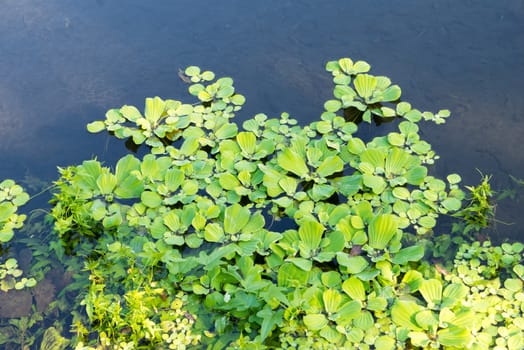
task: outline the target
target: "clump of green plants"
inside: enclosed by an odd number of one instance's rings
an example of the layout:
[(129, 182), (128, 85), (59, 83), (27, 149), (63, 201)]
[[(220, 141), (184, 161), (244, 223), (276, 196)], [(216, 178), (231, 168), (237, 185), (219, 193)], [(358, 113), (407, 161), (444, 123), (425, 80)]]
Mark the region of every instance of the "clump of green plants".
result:
[[(78, 274), (76, 285), (78, 303), (72, 313), (72, 345), (77, 349), (154, 349), (158, 348), (267, 349), (421, 349), (438, 348), (453, 349), (524, 348), (522, 244), (508, 242), (499, 247), (469, 239), (468, 230), (484, 227), (479, 218), (491, 217), (490, 204), (480, 201), (490, 196), (488, 179), (470, 190), (473, 197), (466, 207), (459, 174), (451, 174), (442, 179), (429, 173), (438, 156), (418, 132), (423, 122), (444, 123), (450, 111), (422, 112), (401, 99), (401, 89), (384, 76), (373, 76), (367, 63), (346, 58), (326, 63), (335, 87), (319, 119), (305, 126), (285, 112), (276, 119), (260, 113), (238, 125), (233, 119), (246, 101), (236, 90), (232, 79), (192, 66), (182, 72), (193, 100), (186, 102), (156, 97), (146, 99), (144, 111), (129, 105), (107, 111), (106, 118), (87, 124), (91, 133), (106, 131), (145, 149), (143, 158), (128, 154), (111, 167), (94, 160), (59, 169), (60, 177), (55, 183), (49, 217), (60, 246), (52, 246), (60, 257), (70, 255), (83, 261), (85, 280)], [(358, 124), (384, 121), (395, 121), (398, 130), (367, 139), (359, 133)], [(460, 217), (469, 229), (449, 235), (437, 235), (439, 217), (443, 215)]]
[[(18, 208), (26, 204), (30, 197), (21, 186), (11, 179), (7, 179), (0, 183), (0, 251), (7, 250), (7, 243), (12, 240), (14, 236), (15, 230), (22, 227), (27, 215), (18, 213)], [(9, 258), (0, 260), (0, 290), (6, 292), (12, 289), (20, 290), (26, 287), (32, 287), (36, 285), (36, 280), (33, 278), (22, 277), (23, 271), (19, 268), (17, 258), (9, 257)], [(3, 254), (0, 258), (4, 258)]]

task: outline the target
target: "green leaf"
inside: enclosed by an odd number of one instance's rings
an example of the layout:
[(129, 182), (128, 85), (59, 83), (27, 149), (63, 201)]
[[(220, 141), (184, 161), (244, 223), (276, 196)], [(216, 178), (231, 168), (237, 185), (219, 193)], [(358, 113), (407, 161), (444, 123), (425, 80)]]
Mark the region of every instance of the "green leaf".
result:
[(324, 105), (325, 110), (329, 112), (336, 112), (342, 107), (342, 103), (338, 100), (328, 100)]
[(324, 160), (317, 169), (317, 174), (322, 177), (326, 177), (335, 173), (338, 172), (342, 171), (344, 167), (344, 164), (342, 160), (337, 156), (330, 156), (325, 159)]
[(359, 279), (353, 276), (343, 282), (342, 287), (342, 288), (352, 299), (357, 300), (364, 301), (366, 298), (366, 293), (363, 282)]
[(420, 185), (424, 180), (427, 175), (427, 168), (423, 166), (417, 166), (408, 170), (408, 171), (404, 176), (409, 184), (414, 185)]
[(277, 159), (278, 165), (284, 169), (297, 175), (303, 178), (309, 173), (309, 169), (306, 164), (304, 158), (299, 155), (294, 151), (289, 148), (285, 148), (279, 155)]
[(119, 109), (121, 113), (126, 119), (130, 121), (135, 122), (140, 118), (142, 118), (142, 116), (138, 109), (133, 106), (125, 105)]
[(164, 111), (165, 107), (165, 101), (158, 97), (154, 97), (156, 98), (146, 98), (145, 114), (145, 118), (152, 123), (155, 124), (158, 122), (162, 115)]
[(451, 327), (439, 330), (437, 334), (438, 341), (444, 346), (455, 347), (459, 348), (465, 345), (470, 343), (471, 335), (469, 331), (465, 328), (461, 327), (457, 327), (451, 326)]
[(328, 319), (322, 314), (309, 314), (305, 316), (304, 316), (303, 320), (304, 324), (309, 330), (316, 331), (321, 329), (328, 324)]
[(237, 134), (236, 139), (239, 145), (243, 152), (249, 155), (251, 155), (255, 152), (256, 148), (256, 137), (254, 133), (250, 132), (241, 132)]
[(353, 61), (349, 58), (343, 58), (338, 60), (338, 64), (340, 68), (343, 72), (348, 74), (352, 74), (353, 70)]
[(221, 226), (217, 223), (210, 223), (206, 225), (204, 233), (204, 239), (209, 242), (219, 242), (223, 241), (224, 237), (224, 231)]
[(366, 151), (366, 147), (364, 143), (361, 139), (356, 137), (352, 137), (348, 142), (347, 149), (348, 147), (349, 152), (353, 153), (354, 154), (361, 154), (365, 149)]
[(237, 125), (233, 123), (227, 123), (222, 126), (217, 130), (215, 131), (215, 135), (217, 139), (222, 140), (231, 138), (237, 135), (238, 129)]
[(224, 216), (224, 229), (226, 233), (230, 234), (234, 234), (238, 233), (246, 226), (249, 221), (250, 217), (250, 210), (247, 208), (235, 203), (235, 204), (226, 208)]
[(379, 194), (383, 192), (387, 185), (383, 177), (375, 175), (365, 174), (363, 174), (362, 177), (363, 184), (368, 187), (372, 189), (372, 190), (375, 194)]
[(329, 313), (334, 313), (338, 311), (340, 306), (343, 299), (342, 296), (337, 290), (333, 289), (329, 289), (324, 291), (322, 297), (325, 310)]
[(387, 89), (382, 92), (382, 102), (390, 102), (395, 101), (399, 99), (401, 95), (401, 90), (399, 86), (398, 85), (394, 85), (387, 88)]
[(369, 262), (365, 258), (361, 256), (350, 256), (345, 253), (336, 253), (337, 261), (340, 265), (345, 267), (348, 273), (353, 274), (357, 274), (365, 270), (369, 266)]
[(270, 306), (266, 306), (260, 311), (256, 315), (263, 319), (260, 332), (261, 341), (264, 341), (268, 336), (272, 330), (282, 322), (284, 311), (282, 308), (275, 312)]
[(106, 195), (111, 194), (116, 186), (117, 182), (117, 180), (116, 176), (108, 172), (100, 175), (97, 179), (97, 185), (99, 190), (102, 195)]
[(384, 249), (395, 234), (398, 228), (398, 222), (397, 217), (391, 214), (383, 214), (381, 215), (377, 215), (370, 223), (368, 229), (368, 243), (372, 248), (377, 249)]
[(143, 191), (141, 195), (141, 200), (143, 204), (150, 208), (155, 208), (159, 207), (162, 203), (162, 199), (158, 193), (149, 191)]
[(373, 93), (377, 84), (377, 80), (376, 77), (366, 74), (359, 74), (354, 80), (354, 84), (357, 91), (360, 96), (365, 99), (370, 98)]
[(285, 260), (294, 264), (294, 265), (302, 270), (306, 271), (310, 271), (312, 268), (312, 260), (303, 258), (294, 257), (290, 257)]
[(286, 262), (279, 267), (277, 279), (278, 286), (285, 287), (299, 287), (303, 286), (307, 282), (309, 274), (308, 269), (304, 269), (299, 267), (294, 263)]
[(323, 225), (315, 221), (308, 220), (303, 222), (299, 228), (298, 232), (300, 239), (299, 246), (302, 257), (310, 257), (313, 252), (319, 247), (322, 236), (325, 229)]
[(219, 175), (219, 182), (222, 187), (227, 190), (232, 190), (241, 185), (237, 178), (233, 174), (229, 173), (224, 173)]
[(449, 197), (444, 200), (441, 203), (443, 207), (449, 211), (456, 211), (460, 209), (461, 207), (461, 202), (459, 199), (451, 197)]
[(419, 291), (428, 304), (432, 304), (436, 305), (441, 303), (442, 299), (442, 282), (436, 279), (430, 279), (428, 280), (424, 280), (421, 285)]
[(404, 248), (394, 255), (392, 262), (395, 264), (404, 265), (409, 262), (413, 262), (421, 260), (424, 255), (424, 246), (420, 245), (416, 245)]
[(187, 76), (191, 77), (199, 75), (201, 71), (199, 67), (195, 66), (190, 66), (186, 68), (184, 72)]
[(416, 331), (420, 331), (422, 330), (415, 321), (415, 315), (419, 312), (423, 310), (423, 307), (419, 305), (412, 301), (399, 300), (391, 307), (391, 318), (395, 324), (401, 327)]
[(107, 128), (104, 122), (102, 121), (95, 121), (88, 124), (87, 125), (87, 130), (92, 133), (97, 133)]

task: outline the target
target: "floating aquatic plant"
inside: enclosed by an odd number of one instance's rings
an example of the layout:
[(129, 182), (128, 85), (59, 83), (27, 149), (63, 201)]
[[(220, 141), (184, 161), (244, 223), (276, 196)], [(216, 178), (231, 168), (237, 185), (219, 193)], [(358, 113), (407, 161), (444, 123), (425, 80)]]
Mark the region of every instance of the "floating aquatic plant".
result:
[[(328, 349), (483, 348), (494, 346), (518, 349), (524, 346), (522, 245), (505, 243), (499, 247), (467, 241), (467, 236), (435, 236), (439, 216), (458, 213), (475, 225), (475, 213), (486, 205), (463, 207), (464, 193), (459, 187), (461, 176), (452, 173), (443, 180), (430, 174), (432, 164), (439, 159), (429, 143), (421, 138), (418, 122), (423, 120), (444, 123), (450, 111), (422, 112), (401, 99), (401, 89), (386, 77), (371, 75), (368, 63), (344, 58), (326, 63), (335, 85), (332, 98), (326, 102), (320, 119), (304, 126), (285, 112), (275, 119), (260, 113), (238, 125), (233, 119), (245, 102), (229, 77), (218, 78), (211, 72), (192, 66), (179, 73), (193, 99), (189, 101), (147, 97), (143, 111), (128, 105), (108, 111), (105, 119), (92, 122), (87, 127), (90, 132), (105, 131), (151, 150), (141, 158), (128, 154), (111, 167), (94, 160), (59, 169), (60, 177), (55, 183), (50, 217), (61, 246), (53, 243), (55, 253), (82, 257), (88, 280), (77, 279), (81, 307), (72, 311), (75, 335), (71, 340), (76, 349), (187, 348), (239, 349), (270, 348)], [(385, 120), (397, 121), (397, 130), (368, 140), (359, 135), (357, 123)], [(490, 195), (483, 188), (471, 188), (476, 203)], [(49, 343), (63, 336), (51, 327), (44, 337)]]

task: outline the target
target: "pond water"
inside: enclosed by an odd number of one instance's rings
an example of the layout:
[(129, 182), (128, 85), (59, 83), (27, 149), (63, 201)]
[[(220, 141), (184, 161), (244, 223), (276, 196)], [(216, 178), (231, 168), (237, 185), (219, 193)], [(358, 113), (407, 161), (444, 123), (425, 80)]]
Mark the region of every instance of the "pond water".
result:
[[(103, 135), (89, 135), (84, 128), (89, 121), (102, 118), (107, 109), (127, 104), (143, 107), (144, 97), (185, 98), (187, 88), (177, 75), (178, 68), (197, 65), (234, 78), (238, 91), (246, 96), (247, 103), (240, 118), (247, 118), (261, 111), (275, 117), (285, 110), (304, 124), (318, 118), (324, 102), (331, 96), (331, 76), (324, 71), (325, 62), (342, 57), (365, 60), (372, 65), (372, 73), (386, 75), (402, 87), (404, 98), (421, 110), (451, 109), (452, 117), (445, 126), (424, 128), (424, 135), (442, 157), (435, 169), (439, 175), (457, 171), (468, 185), (479, 183), (479, 172), (492, 175), (495, 189), (515, 189), (509, 175), (524, 179), (524, 152), (521, 141), (524, 134), (524, 2), (519, 0), (489, 2), (440, 0), (434, 1), (315, 1), (266, 0), (262, 2), (228, 1), (127, 1), (95, 0), (76, 1), (54, 0), (2, 0), (0, 14), (0, 178), (21, 179), (28, 175), (48, 182), (57, 178), (56, 166), (75, 164), (93, 157), (112, 163), (126, 152), (123, 143)], [(514, 201), (501, 201), (497, 209), (498, 219), (515, 225), (498, 224), (495, 233), (500, 237), (524, 241), (522, 207), (518, 191)]]

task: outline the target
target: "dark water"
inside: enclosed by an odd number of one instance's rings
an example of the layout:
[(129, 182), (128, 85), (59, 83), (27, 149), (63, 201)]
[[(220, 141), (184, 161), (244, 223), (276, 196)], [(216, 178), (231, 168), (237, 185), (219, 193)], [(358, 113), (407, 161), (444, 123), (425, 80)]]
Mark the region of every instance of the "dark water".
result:
[[(475, 184), (481, 179), (476, 169), (493, 176), (493, 186), (500, 189), (513, 186), (508, 174), (524, 179), (524, 97), (524, 1), (363, 1), (216, 1), (0, 0), (0, 178), (22, 178), (27, 175), (50, 181), (57, 177), (56, 166), (75, 164), (95, 156), (110, 163), (126, 152), (123, 143), (103, 135), (89, 135), (84, 128), (89, 121), (102, 118), (107, 109), (130, 103), (142, 108), (145, 96), (184, 98), (186, 86), (177, 76), (178, 69), (193, 64), (235, 78), (237, 90), (246, 96), (247, 102), (241, 118), (247, 118), (260, 111), (275, 116), (285, 110), (305, 124), (317, 118), (331, 93), (330, 75), (323, 70), (326, 61), (347, 56), (368, 61), (373, 67), (372, 73), (386, 75), (402, 87), (404, 98), (421, 110), (451, 109), (453, 117), (442, 127), (425, 129), (424, 134), (442, 157), (436, 167), (437, 174), (459, 172), (467, 184)], [(496, 212), (500, 220), (517, 223), (511, 226), (497, 225), (498, 236), (524, 240), (523, 189), (513, 202), (501, 201)]]

